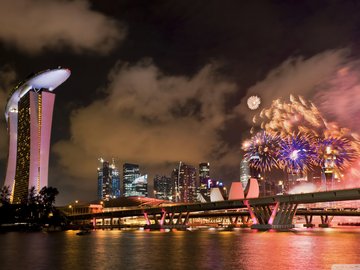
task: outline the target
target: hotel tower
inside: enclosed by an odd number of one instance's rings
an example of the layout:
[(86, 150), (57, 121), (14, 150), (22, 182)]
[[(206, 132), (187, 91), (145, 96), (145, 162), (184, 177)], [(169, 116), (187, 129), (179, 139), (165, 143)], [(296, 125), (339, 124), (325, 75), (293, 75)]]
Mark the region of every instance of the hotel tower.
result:
[(27, 79), (16, 86), (10, 94), (5, 111), (5, 116), (9, 138), (9, 147), (7, 169), (4, 185), (9, 187), (11, 192), (11, 203), (19, 203), (27, 197), (29, 189), (34, 186), (37, 192), (43, 187), (48, 185), (48, 169), (52, 118), (55, 94), (51, 92), (69, 78), (70, 74), (70, 70), (61, 68), (56, 69), (47, 70), (28, 77)]

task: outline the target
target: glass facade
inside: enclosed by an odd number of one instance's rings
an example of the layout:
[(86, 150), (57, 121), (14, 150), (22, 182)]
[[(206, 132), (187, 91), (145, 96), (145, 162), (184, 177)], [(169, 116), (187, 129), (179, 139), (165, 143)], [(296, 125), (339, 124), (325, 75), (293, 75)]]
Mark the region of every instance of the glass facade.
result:
[(173, 171), (172, 178), (174, 179), (175, 185), (175, 194), (174, 194), (176, 203), (177, 202), (196, 202), (197, 200), (197, 194), (196, 189), (197, 191), (196, 178), (196, 168), (190, 165), (185, 164), (181, 162), (180, 162), (178, 168)]
[(143, 175), (142, 175), (136, 178), (133, 184), (134, 188), (134, 191), (132, 195), (130, 196), (148, 197), (148, 182), (147, 178), (148, 178), (147, 174)]
[(21, 203), (21, 201), (27, 197), (29, 186), (30, 159), (30, 91), (25, 96), (20, 99), (18, 106), (18, 128), (17, 153), (16, 164), (15, 181), (13, 197), (13, 203)]
[(244, 189), (245, 189), (247, 185), (249, 180), (251, 177), (250, 173), (249, 162), (244, 158), (243, 158), (240, 165), (240, 180)]
[(118, 170), (115, 164), (114, 159), (111, 164), (107, 161), (100, 159), (101, 165), (100, 169), (99, 167), (98, 170), (98, 199), (107, 201), (111, 199), (119, 198), (120, 196), (120, 175)]
[(210, 189), (209, 182), (211, 181), (210, 178), (210, 164), (208, 163), (200, 163), (199, 166), (199, 192), (203, 198), (204, 197), (206, 199), (209, 197), (210, 193)]
[(163, 200), (167, 200), (172, 201), (173, 198), (174, 182), (173, 182), (171, 177), (156, 175), (154, 179), (154, 192), (155, 198)]
[(147, 195), (147, 175), (145, 176), (141, 176), (140, 173), (139, 165), (135, 164), (125, 163), (123, 166), (123, 193), (125, 197), (134, 196), (142, 196), (146, 197)]

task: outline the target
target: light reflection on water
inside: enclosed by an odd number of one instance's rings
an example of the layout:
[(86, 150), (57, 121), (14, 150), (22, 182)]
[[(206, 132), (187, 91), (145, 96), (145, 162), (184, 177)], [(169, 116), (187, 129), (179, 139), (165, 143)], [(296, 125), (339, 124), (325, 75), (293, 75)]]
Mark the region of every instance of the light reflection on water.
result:
[(44, 233), (8, 233), (0, 235), (2, 247), (0, 254), (0, 269), (192, 269), (244, 269), (248, 270), (259, 269), (331, 269), (331, 264), (360, 264), (360, 228), (332, 228), (330, 229), (304, 229), (291, 232), (256, 232), (246, 229), (231, 231), (182, 231), (162, 232), (130, 231), (97, 231), (85, 236), (77, 236), (76, 231), (72, 231), (48, 234)]

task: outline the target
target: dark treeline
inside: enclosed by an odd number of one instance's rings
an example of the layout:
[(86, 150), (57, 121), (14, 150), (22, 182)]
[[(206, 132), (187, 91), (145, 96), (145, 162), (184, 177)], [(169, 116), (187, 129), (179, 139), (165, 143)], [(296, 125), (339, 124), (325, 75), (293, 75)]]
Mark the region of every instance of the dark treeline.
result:
[(43, 187), (37, 194), (35, 187), (32, 187), (29, 191), (27, 197), (23, 198), (20, 204), (10, 204), (10, 196), (11, 196), (9, 187), (5, 186), (0, 189), (0, 224), (3, 229), (16, 226), (19, 227), (33, 229), (40, 229), (44, 227), (55, 226), (61, 226), (65, 225), (65, 218), (54, 206), (56, 196), (59, 194), (57, 188), (51, 187)]

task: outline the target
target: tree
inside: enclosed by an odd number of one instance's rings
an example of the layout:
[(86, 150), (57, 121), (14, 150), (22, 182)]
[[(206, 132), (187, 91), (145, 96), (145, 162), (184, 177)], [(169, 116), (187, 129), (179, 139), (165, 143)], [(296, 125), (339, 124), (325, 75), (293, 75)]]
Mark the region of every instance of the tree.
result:
[(52, 207), (55, 202), (55, 198), (59, 193), (60, 192), (56, 189), (58, 188), (50, 187), (46, 187), (46, 186), (42, 188), (39, 193), (40, 198), (39, 198), (41, 203), (46, 207)]
[(11, 197), (10, 187), (8, 186), (3, 186), (0, 190), (0, 202), (4, 205), (6, 205), (10, 203), (10, 195)]
[(38, 196), (36, 190), (34, 186), (32, 186), (29, 191), (28, 193), (27, 204), (29, 205), (33, 205), (38, 203)]
[(34, 221), (40, 217), (41, 211), (40, 207), (39, 206), (39, 197), (34, 186), (32, 186), (29, 190), (27, 198), (26, 203), (24, 206), (25, 210), (24, 209), (25, 215), (29, 221)]

